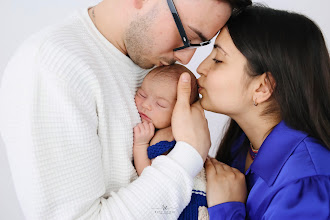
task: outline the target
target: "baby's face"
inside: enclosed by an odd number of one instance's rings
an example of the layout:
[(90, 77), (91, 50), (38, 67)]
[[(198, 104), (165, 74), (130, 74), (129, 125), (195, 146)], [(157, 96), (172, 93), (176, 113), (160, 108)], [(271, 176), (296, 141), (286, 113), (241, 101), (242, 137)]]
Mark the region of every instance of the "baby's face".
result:
[(142, 121), (152, 122), (156, 128), (160, 129), (168, 127), (171, 125), (171, 118), (174, 106), (176, 102), (176, 96), (177, 82), (171, 79), (159, 76), (153, 77), (153, 75), (149, 73), (144, 80), (141, 86), (138, 90), (135, 96), (135, 102)]

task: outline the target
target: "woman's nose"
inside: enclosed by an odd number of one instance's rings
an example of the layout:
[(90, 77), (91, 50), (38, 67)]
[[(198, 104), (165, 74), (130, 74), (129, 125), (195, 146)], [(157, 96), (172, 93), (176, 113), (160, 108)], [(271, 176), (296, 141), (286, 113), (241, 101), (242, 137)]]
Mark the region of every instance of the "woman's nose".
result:
[(206, 76), (209, 68), (208, 59), (208, 57), (203, 61), (202, 62), (198, 67), (196, 71), (199, 75), (204, 76)]

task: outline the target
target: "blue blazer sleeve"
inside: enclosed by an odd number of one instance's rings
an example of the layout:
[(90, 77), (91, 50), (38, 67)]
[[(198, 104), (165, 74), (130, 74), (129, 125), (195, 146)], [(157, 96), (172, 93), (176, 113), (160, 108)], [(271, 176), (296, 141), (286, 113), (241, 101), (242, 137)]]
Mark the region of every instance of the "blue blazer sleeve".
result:
[(245, 211), (245, 204), (240, 202), (226, 202), (228, 203), (224, 203), (213, 206), (209, 208), (208, 209), (210, 220), (216, 220), (214, 219), (221, 220), (229, 219), (238, 220), (245, 219), (246, 214)]
[[(312, 177), (307, 177), (296, 181), (282, 187), (276, 192), (269, 192), (275, 196), (266, 199), (267, 201), (263, 204), (269, 204), (265, 211), (261, 210), (257, 211), (252, 219), (277, 219), (297, 219), (301, 220), (320, 219), (330, 219), (330, 176), (314, 176)], [(250, 219), (245, 213), (249, 213), (244, 204), (239, 202), (228, 202), (208, 208), (210, 219), (234, 219), (240, 220), (245, 218)], [(258, 198), (247, 198), (251, 200), (264, 200), (263, 195)], [(268, 192), (264, 192), (264, 194), (268, 194)]]

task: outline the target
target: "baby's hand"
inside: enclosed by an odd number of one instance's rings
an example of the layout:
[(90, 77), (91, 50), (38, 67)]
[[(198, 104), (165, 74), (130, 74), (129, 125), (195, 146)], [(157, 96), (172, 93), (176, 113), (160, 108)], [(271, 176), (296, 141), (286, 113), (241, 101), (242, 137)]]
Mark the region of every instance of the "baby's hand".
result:
[(134, 130), (134, 147), (146, 146), (147, 148), (149, 145), (149, 143), (152, 138), (153, 137), (155, 132), (155, 128), (153, 124), (148, 122), (143, 122), (134, 127), (133, 132)]

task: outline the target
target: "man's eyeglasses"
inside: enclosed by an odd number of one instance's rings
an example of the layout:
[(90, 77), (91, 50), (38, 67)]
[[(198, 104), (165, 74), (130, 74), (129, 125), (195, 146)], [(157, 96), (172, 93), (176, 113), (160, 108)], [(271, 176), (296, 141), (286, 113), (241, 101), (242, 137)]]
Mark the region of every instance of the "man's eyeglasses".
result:
[(180, 35), (183, 42), (184, 46), (176, 48), (172, 51), (176, 51), (181, 50), (187, 48), (195, 48), (203, 46), (210, 44), (211, 41), (210, 40), (202, 42), (198, 44), (191, 44), (186, 34), (181, 21), (179, 17), (178, 13), (175, 7), (173, 0), (167, 0), (167, 2), (173, 17)]

